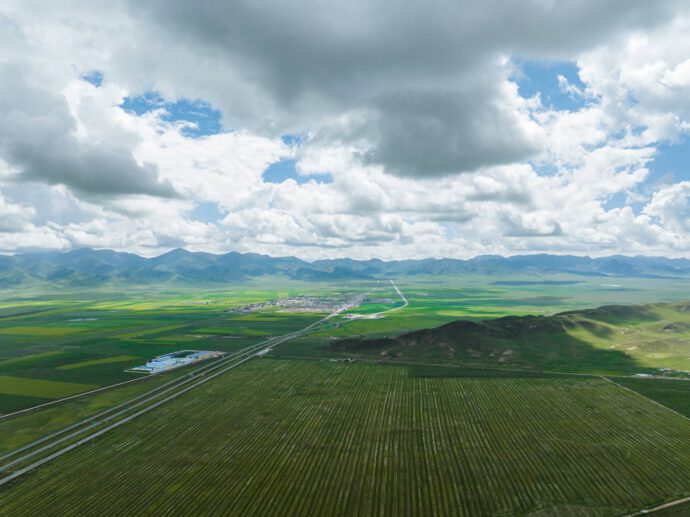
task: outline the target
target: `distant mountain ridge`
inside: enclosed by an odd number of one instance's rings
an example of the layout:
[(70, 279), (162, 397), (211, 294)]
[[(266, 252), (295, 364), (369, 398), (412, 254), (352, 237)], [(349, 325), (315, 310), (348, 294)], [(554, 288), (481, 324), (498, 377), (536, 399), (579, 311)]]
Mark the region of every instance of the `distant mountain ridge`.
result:
[(240, 281), (263, 275), (281, 275), (292, 279), (310, 281), (325, 281), (380, 278), (390, 276), (443, 275), (477, 274), (498, 275), (532, 274), (537, 275), (562, 273), (583, 276), (658, 278), (687, 277), (690, 273), (690, 260), (639, 256), (614, 256), (599, 258), (538, 254), (507, 257), (488, 255), (466, 260), (456, 259), (429, 259), (396, 261), (337, 259), (309, 262), (293, 257), (272, 257), (258, 254), (232, 252), (220, 255), (176, 249), (156, 257), (146, 258), (130, 253), (85, 248), (66, 252), (39, 252), (0, 256), (0, 287), (8, 287), (29, 282), (46, 282), (75, 286), (89, 286), (112, 282), (131, 282), (147, 284), (162, 282), (207, 283)]

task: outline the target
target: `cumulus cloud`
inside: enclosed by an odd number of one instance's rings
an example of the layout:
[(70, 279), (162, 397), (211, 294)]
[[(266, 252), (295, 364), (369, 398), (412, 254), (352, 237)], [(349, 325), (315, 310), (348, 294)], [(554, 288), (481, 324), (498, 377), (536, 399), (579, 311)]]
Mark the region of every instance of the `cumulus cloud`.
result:
[(0, 100), (0, 156), (16, 173), (14, 181), (29, 181), (65, 186), (89, 195), (108, 196), (127, 194), (142, 194), (167, 197), (175, 196), (176, 192), (171, 184), (160, 180), (155, 165), (138, 163), (134, 158), (130, 146), (106, 139), (91, 139), (77, 133), (77, 124), (60, 84), (51, 84), (51, 75), (42, 69), (43, 64), (35, 62), (27, 35), (5, 18), (0, 20), (0, 27), (8, 28), (10, 35), (2, 41), (4, 52), (15, 52), (15, 58), (0, 62), (0, 82), (2, 89)]
[[(127, 55), (128, 49), (119, 49), (119, 72), (128, 76), (134, 85), (141, 86), (140, 69), (128, 61), (152, 63), (157, 87), (181, 95), (192, 95), (201, 90), (223, 109), (225, 124), (276, 134), (309, 128), (318, 138), (358, 144), (366, 162), (382, 164), (389, 173), (418, 177), (440, 176), (525, 159), (540, 148), (539, 127), (531, 121), (513, 85), (505, 55), (564, 57), (591, 46), (611, 35), (656, 25), (669, 19), (677, 2), (570, 1), (558, 2), (486, 2), (470, 0), (460, 3), (441, 0), (430, 3), (388, 2), (348, 2), (344, 4), (309, 2), (296, 9), (281, 2), (205, 2), (201, 5), (158, 1), (132, 4), (132, 12), (146, 13), (145, 21), (154, 28), (146, 32), (136, 52), (158, 52), (158, 61)], [(207, 84), (212, 66), (224, 70)], [(179, 73), (180, 64), (200, 73), (192, 74)]]
[(631, 135), (629, 143), (648, 143), (660, 140), (674, 140), (690, 129), (690, 63), (687, 58), (690, 45), (690, 14), (686, 11), (661, 28), (636, 32), (629, 37), (615, 40), (609, 45), (596, 48), (579, 56), (580, 76), (587, 84), (587, 93), (600, 99), (603, 106), (614, 120), (631, 128), (642, 128), (637, 134)]
[[(660, 143), (686, 135), (690, 117), (688, 69), (689, 27), (681, 2), (604, 1), (454, 2), (350, 2), (341, 4), (309, 2), (298, 9), (280, 2), (111, 2), (104, 4), (74, 0), (55, 5), (35, 0), (3, 4), (0, 20), (0, 83), (4, 92), (0, 99), (0, 252), (42, 248), (109, 247), (151, 255), (173, 247), (220, 252), (236, 250), (319, 258), (338, 256), (396, 258), (535, 252), (684, 254), (690, 251), (687, 184), (647, 180)], [(165, 100), (202, 99), (221, 111), (224, 131), (192, 139), (159, 109), (138, 115), (121, 109), (123, 99), (156, 90)], [(582, 87), (554, 75), (553, 84), (582, 101), (583, 107), (571, 110), (543, 106), (539, 95), (523, 99), (515, 81), (517, 63), (525, 59), (565, 60), (577, 64)], [(264, 182), (263, 173), (270, 164), (287, 159), (296, 161), (296, 174), (281, 183)], [(102, 85), (92, 85), (81, 77), (95, 69), (103, 73)], [(298, 144), (281, 141), (284, 134), (301, 134)], [(307, 180), (315, 173), (329, 173), (329, 181)]]
[(550, 214), (546, 213), (533, 212), (528, 214), (505, 214), (502, 218), (503, 227), (504, 227), (503, 235), (507, 237), (548, 237), (561, 236), (563, 233), (561, 226), (558, 222), (551, 218)]
[(5, 233), (11, 233), (20, 232), (28, 228), (35, 214), (35, 210), (31, 206), (21, 205), (13, 203), (9, 203), (0, 192), (0, 232)]
[(373, 124), (375, 129), (371, 138), (372, 147), (364, 153), (365, 162), (382, 164), (391, 173), (413, 177), (434, 177), (475, 170), (482, 167), (521, 161), (536, 153), (540, 146), (540, 129), (520, 107), (521, 102), (514, 85), (510, 86), (498, 77), (491, 88), (479, 84), (475, 89), (458, 88), (448, 91), (404, 91), (388, 94), (375, 102), (375, 115), (365, 123)]
[(686, 241), (690, 228), (690, 182), (684, 181), (661, 189), (653, 195), (652, 199), (648, 205), (644, 208), (644, 213), (654, 218), (658, 218), (659, 223), (664, 227), (669, 229), (679, 235), (685, 236)]

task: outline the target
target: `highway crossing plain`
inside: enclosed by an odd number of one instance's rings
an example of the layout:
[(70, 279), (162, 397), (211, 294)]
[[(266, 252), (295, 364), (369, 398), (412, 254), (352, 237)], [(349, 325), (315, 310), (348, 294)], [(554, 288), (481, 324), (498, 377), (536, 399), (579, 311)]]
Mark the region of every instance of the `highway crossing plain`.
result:
[[(104, 393), (64, 402), (65, 410), (101, 397), (113, 400), (72, 420), (55, 406), (0, 421), (0, 441), (6, 438), (0, 457), (0, 515), (129, 514), (143, 513), (344, 515), (359, 514), (496, 514), (623, 515), (690, 496), (690, 424), (681, 405), (677, 413), (653, 401), (653, 389), (640, 396), (633, 380), (617, 383), (596, 375), (569, 375), (473, 368), (380, 364), (367, 357), (353, 364), (286, 358), (312, 339), (321, 339), (320, 352), (327, 356), (323, 343), (330, 334), (347, 335), (373, 325), (380, 329), (418, 322), (431, 286), (409, 288), (399, 282), (380, 287), (375, 296), (397, 298), (389, 307), (365, 305), (375, 286), (362, 284), (360, 291), (340, 289), (351, 310), (370, 314), (384, 313), (384, 319), (347, 321), (340, 313), (327, 316), (276, 313), (236, 314), (211, 310), (212, 317), (200, 318), (196, 305), (187, 327), (167, 324), (158, 336), (154, 328), (125, 332), (134, 341), (180, 336), (232, 344), (223, 358), (126, 388), (127, 397)], [(271, 334), (246, 346), (246, 340), (223, 338), (239, 334), (239, 321), (252, 322), (251, 332)], [(307, 324), (278, 335), (272, 325), (290, 316)], [(45, 432), (18, 439), (15, 432), (44, 424)]]
[(0, 457), (0, 461), (4, 462), (0, 467), (0, 487), (80, 446), (93, 440), (204, 384), (253, 358), (266, 353), (279, 344), (315, 331), (343, 312), (353, 308), (361, 303), (363, 297), (359, 296), (344, 304), (330, 314), (300, 330), (268, 340), (227, 355), (140, 395), (100, 413), (29, 443)]

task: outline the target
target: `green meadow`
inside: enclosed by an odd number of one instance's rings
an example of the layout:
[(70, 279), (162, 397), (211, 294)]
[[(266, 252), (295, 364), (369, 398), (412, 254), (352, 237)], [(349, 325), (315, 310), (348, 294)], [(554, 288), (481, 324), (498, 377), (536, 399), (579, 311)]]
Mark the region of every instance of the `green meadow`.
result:
[[(160, 354), (198, 348), (230, 352), (300, 329), (324, 317), (328, 312), (305, 312), (267, 303), (292, 295), (345, 301), (368, 293), (360, 305), (330, 320), (320, 331), (279, 345), (267, 357), (254, 359), (154, 411), (14, 481), (0, 490), (0, 515), (58, 515), (66, 513), (259, 513), (312, 515), (328, 507), (341, 514), (410, 513), (414, 510), (442, 514), (619, 515), (690, 494), (689, 424), (690, 314), (687, 282), (638, 279), (595, 280), (560, 276), (506, 279), (480, 277), (394, 279), (410, 303), (406, 308), (389, 282), (356, 281), (328, 284), (264, 279), (210, 289), (171, 287), (90, 290), (78, 292), (5, 292), (0, 299), (0, 414), (46, 404), (43, 408), (0, 419), (0, 456), (185, 374), (185, 368), (151, 376), (125, 371)], [(450, 355), (445, 338), (383, 354), (380, 348), (337, 349), (344, 338), (377, 344), (406, 332), (431, 329), (460, 320), (481, 325), (483, 335), (472, 330)], [(58, 399), (119, 383), (123, 385), (55, 403)], [(329, 359), (357, 356), (356, 364), (333, 364)], [(673, 369), (668, 379), (657, 375), (659, 367)], [(511, 347), (511, 354), (490, 352), (494, 348)], [(634, 377), (636, 372), (653, 372), (650, 378)], [(495, 318), (527, 315), (531, 318), (500, 320)], [(591, 308), (618, 303), (622, 308)]]
[[(230, 352), (303, 327), (322, 317), (324, 313), (299, 312), (269, 305), (246, 312), (240, 308), (291, 296), (304, 296), (343, 299), (368, 293), (363, 303), (349, 312), (357, 317), (383, 313), (376, 319), (348, 319), (345, 313), (320, 332), (279, 346), (274, 355), (304, 357), (333, 355), (328, 346), (335, 339), (357, 336), (392, 336), (418, 329), (435, 327), (458, 319), (479, 320), (510, 315), (547, 314), (608, 304), (671, 301), (686, 298), (690, 286), (686, 280), (606, 279), (559, 275), (551, 276), (508, 278), (476, 276), (395, 278), (397, 284), (411, 304), (400, 311), (401, 300), (388, 280), (325, 283), (292, 281), (278, 278), (262, 278), (237, 284), (207, 288), (172, 286), (128, 286), (75, 291), (11, 290), (0, 293), (0, 377), (20, 379), (9, 383), (0, 402), (0, 413), (11, 412), (69, 394), (141, 378), (140, 374), (125, 371), (158, 355), (185, 349), (204, 349)], [(575, 329), (572, 335), (597, 349), (614, 348), (650, 367), (686, 368), (685, 328), (659, 338), (657, 331), (674, 318), (661, 316), (658, 322), (603, 322), (613, 330), (606, 336)], [(53, 382), (54, 389), (30, 388), (37, 381)]]
[(0, 375), (0, 394), (7, 395), (18, 395), (31, 397), (48, 398), (58, 398), (70, 396), (96, 387), (92, 385), (29, 378)]

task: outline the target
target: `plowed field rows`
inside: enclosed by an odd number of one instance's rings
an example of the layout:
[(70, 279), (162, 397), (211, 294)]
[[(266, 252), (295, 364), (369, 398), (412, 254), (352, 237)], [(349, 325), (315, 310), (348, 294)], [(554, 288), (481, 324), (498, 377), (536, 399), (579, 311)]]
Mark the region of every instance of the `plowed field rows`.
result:
[(687, 495), (690, 491), (690, 421), (638, 395), (602, 379), (440, 378), (410, 377), (405, 367), (262, 359), (248, 363), (77, 450), (0, 489), (0, 515), (136, 515), (149, 512), (164, 515), (235, 514), (242, 515), (415, 515), (556, 513), (560, 515), (619, 514)]

